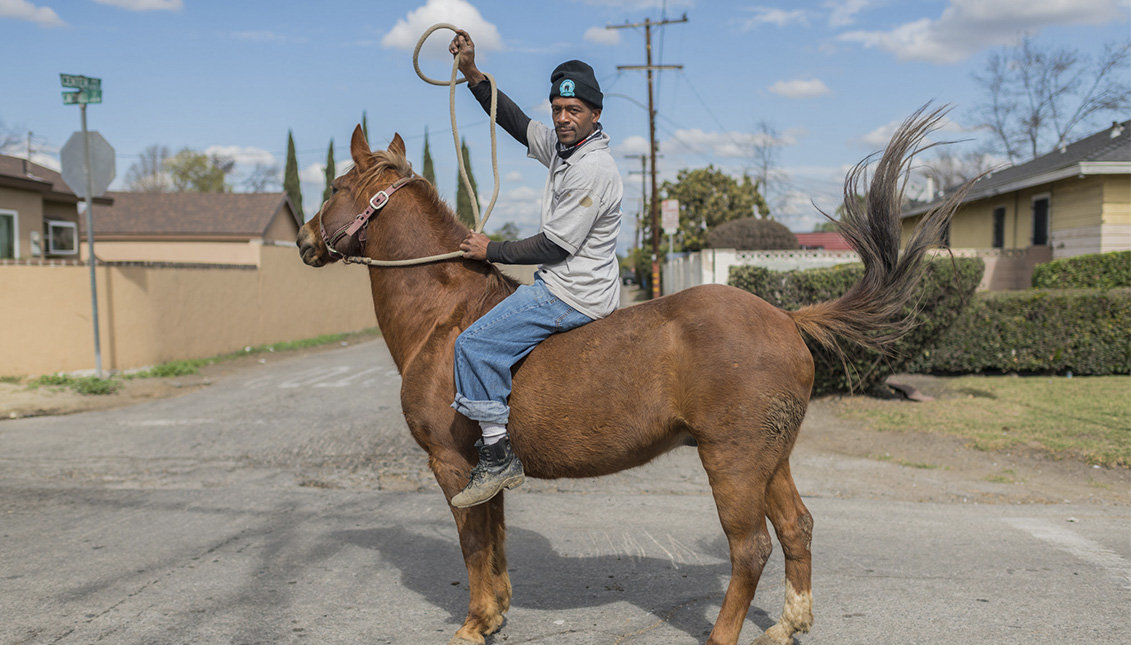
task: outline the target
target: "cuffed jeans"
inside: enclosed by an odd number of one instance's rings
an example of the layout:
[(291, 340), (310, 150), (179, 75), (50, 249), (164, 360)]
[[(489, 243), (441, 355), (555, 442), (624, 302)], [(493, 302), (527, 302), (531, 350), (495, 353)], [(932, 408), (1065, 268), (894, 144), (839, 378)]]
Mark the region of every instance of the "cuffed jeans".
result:
[(510, 409), (507, 403), (512, 387), (512, 367), (550, 335), (576, 328), (593, 320), (550, 293), (541, 279), (537, 277), (534, 285), (523, 285), (460, 334), (456, 341), (454, 365), (456, 392), (453, 408), (472, 420), (505, 425), (509, 418)]

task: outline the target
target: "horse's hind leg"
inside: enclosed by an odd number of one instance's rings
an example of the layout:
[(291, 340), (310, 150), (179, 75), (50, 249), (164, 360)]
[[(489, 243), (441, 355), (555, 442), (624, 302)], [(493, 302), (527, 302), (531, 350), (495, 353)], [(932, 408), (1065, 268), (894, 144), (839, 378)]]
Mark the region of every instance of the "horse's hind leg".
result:
[(767, 467), (763, 461), (771, 451), (746, 450), (747, 446), (736, 447), (734, 443), (718, 443), (700, 438), (699, 453), (710, 482), (720, 519), (729, 544), (731, 567), (731, 577), (718, 618), (708, 640), (708, 645), (735, 645), (737, 641), (764, 566), (772, 551), (772, 544), (765, 520), (767, 511), (765, 494), (773, 462)]
[(813, 520), (801, 499), (792, 480), (789, 464), (786, 460), (770, 480), (767, 498), (768, 517), (774, 526), (784, 554), (786, 583), (785, 600), (780, 621), (765, 632), (753, 645), (791, 644), (793, 633), (808, 632), (813, 622), (811, 582), (811, 544)]

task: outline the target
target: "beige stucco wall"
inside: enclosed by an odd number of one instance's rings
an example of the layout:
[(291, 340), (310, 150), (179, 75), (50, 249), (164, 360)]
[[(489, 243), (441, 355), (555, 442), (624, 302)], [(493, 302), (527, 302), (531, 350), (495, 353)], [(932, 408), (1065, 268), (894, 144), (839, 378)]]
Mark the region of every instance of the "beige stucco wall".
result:
[[(362, 268), (337, 264), (317, 270), (302, 264), (294, 247), (260, 247), (259, 268), (185, 268), (126, 266), (98, 267), (97, 274), (103, 369), (124, 370), (175, 360), (219, 355), (245, 347), (369, 328), (376, 324), (369, 289), (368, 272)], [(0, 344), (0, 376), (26, 376), (92, 369), (94, 362), (88, 266), (0, 265), (0, 327), (4, 332), (4, 342)]]
[[(243, 265), (256, 265), (260, 261), (259, 241), (132, 241), (96, 240), (95, 253), (101, 260), (109, 262), (156, 262)], [(84, 244), (81, 250), (83, 261), (88, 257), (87, 248)]]

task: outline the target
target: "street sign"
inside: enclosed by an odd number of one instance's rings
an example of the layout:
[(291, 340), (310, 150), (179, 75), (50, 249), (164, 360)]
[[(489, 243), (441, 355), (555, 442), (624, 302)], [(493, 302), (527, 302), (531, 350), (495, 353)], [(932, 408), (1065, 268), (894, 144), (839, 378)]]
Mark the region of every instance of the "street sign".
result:
[[(116, 161), (114, 148), (96, 131), (89, 131), (92, 187), (93, 193), (89, 196), (94, 197), (102, 195), (116, 176)], [(86, 182), (84, 171), (85, 156), (82, 132), (74, 132), (60, 151), (60, 159), (62, 167), (62, 179), (78, 197), (87, 197)]]
[(101, 90), (101, 79), (87, 77), (79, 75), (74, 75), (60, 74), (62, 87), (71, 88), (82, 90)]
[(101, 79), (76, 75), (60, 74), (61, 83), (63, 87), (77, 89), (79, 92), (62, 92), (64, 105), (102, 103)]
[(670, 199), (661, 201), (662, 227), (665, 233), (671, 235), (678, 231), (679, 227), (679, 200)]
[(63, 101), (64, 105), (77, 104), (81, 104), (102, 103), (102, 92), (99, 88), (98, 90), (85, 90), (77, 92), (62, 92)]

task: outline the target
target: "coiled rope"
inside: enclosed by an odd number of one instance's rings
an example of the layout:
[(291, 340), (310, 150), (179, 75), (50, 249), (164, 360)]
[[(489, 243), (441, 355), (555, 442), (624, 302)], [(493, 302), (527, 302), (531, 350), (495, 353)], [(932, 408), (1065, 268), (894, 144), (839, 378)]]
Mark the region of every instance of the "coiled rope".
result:
[[(474, 232), (482, 233), (488, 218), (495, 204), (499, 190), (499, 177), (497, 161), (496, 119), (497, 105), (497, 87), (491, 74), (484, 73), (491, 86), (491, 97), (489, 114), (492, 164), (494, 187), (490, 201), (480, 219), (478, 198), (468, 176), (462, 154), (457, 126), (455, 99), (456, 86), (467, 81), (465, 77), (458, 77), (460, 55), (454, 57), (450, 81), (442, 81), (430, 78), (422, 70), (419, 64), (419, 54), (427, 38), (434, 32), (440, 29), (448, 29), (456, 33), (457, 27), (448, 23), (437, 23), (426, 30), (418, 41), (413, 54), (413, 62), (416, 73), (424, 81), (432, 85), (449, 86), (449, 102), (453, 139), (461, 180), (470, 197), (475, 226)], [(377, 260), (362, 256), (345, 257), (344, 262), (374, 266), (401, 266), (421, 264), (463, 257), (464, 251), (456, 251), (447, 253), (406, 260)]]

